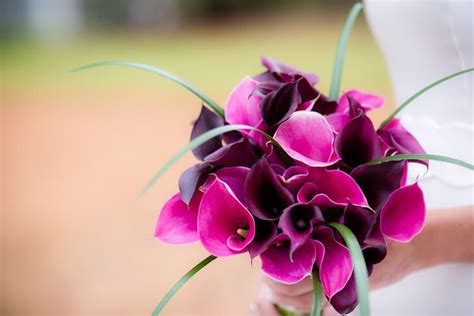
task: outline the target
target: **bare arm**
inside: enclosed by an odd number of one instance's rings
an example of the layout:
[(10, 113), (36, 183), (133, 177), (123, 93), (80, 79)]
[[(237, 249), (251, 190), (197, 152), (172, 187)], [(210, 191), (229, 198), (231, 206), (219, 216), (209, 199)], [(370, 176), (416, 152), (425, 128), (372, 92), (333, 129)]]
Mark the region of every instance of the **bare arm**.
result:
[[(420, 270), (447, 263), (474, 262), (474, 206), (468, 206), (441, 210), (429, 211), (426, 225), (423, 231), (408, 244), (389, 241), (387, 258), (379, 264), (374, 267), (374, 271), (369, 280), (371, 289), (382, 288), (397, 282), (412, 273)], [(272, 302), (286, 306), (293, 306), (298, 310), (304, 312), (310, 311), (312, 303), (312, 285), (310, 280), (306, 279), (295, 285), (283, 285), (264, 277), (263, 282), (267, 292), (270, 291), (271, 295), (262, 295), (257, 302), (257, 311), (270, 308)], [(323, 315), (332, 315), (331, 307), (327, 305)]]

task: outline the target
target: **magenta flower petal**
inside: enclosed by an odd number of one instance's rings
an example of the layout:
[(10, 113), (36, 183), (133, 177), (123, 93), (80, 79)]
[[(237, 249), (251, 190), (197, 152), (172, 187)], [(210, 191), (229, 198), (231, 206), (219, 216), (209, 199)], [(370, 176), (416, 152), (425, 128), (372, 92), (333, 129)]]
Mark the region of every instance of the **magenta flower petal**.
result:
[(232, 193), (229, 187), (223, 182), (217, 179), (207, 190), (203, 195), (199, 209), (197, 221), (199, 237), (203, 246), (214, 256), (228, 256), (244, 252), (253, 239), (255, 234), (255, 224), (252, 215)]
[(328, 170), (320, 168), (311, 168), (309, 178), (311, 182), (315, 183), (320, 193), (326, 194), (330, 199), (337, 203), (343, 203), (347, 204), (349, 202), (358, 206), (368, 206), (368, 203), (361, 189), (354, 179), (343, 171), (335, 170)]
[(322, 226), (316, 228), (313, 237), (324, 245), (325, 251), (324, 257), (319, 267), (320, 273), (320, 277), (324, 293), (327, 297), (331, 298), (345, 287), (351, 276), (353, 267), (349, 252), (349, 250), (335, 239), (332, 229)]
[(292, 259), (294, 252), (308, 240), (313, 231), (313, 225), (319, 222), (324, 222), (324, 219), (319, 208), (313, 205), (299, 204), (294, 204), (285, 209), (279, 220), (278, 226), (282, 231), (285, 234), (290, 238), (290, 259)]
[(372, 94), (366, 93), (356, 90), (352, 90), (343, 94), (338, 101), (338, 105), (337, 112), (345, 112), (349, 110), (349, 97), (357, 101), (364, 110), (365, 112), (382, 107), (384, 102), (384, 98), (380, 96)]
[(244, 204), (244, 186), (246, 178), (249, 173), (250, 169), (245, 167), (226, 167), (228, 168), (223, 168), (216, 171), (215, 174), (217, 178), (228, 185), (232, 192), (238, 199), (240, 201)]
[(290, 258), (290, 242), (288, 236), (282, 234), (277, 237), (272, 245), (264, 252), (260, 256), (262, 264), (262, 270), (266, 275), (275, 280), (287, 284), (293, 284), (298, 282), (311, 275), (312, 269), (316, 259), (316, 250), (313, 243), (310, 239), (294, 253), (291, 261)]
[(426, 211), (423, 193), (417, 183), (396, 189), (389, 197), (382, 209), (380, 215), (380, 227), (383, 234), (392, 239), (402, 242), (408, 242), (416, 236), (423, 229), (426, 219)]
[(314, 183), (310, 182), (305, 182), (301, 187), (297, 193), (296, 198), (298, 203), (307, 204), (307, 203), (311, 203), (314, 198), (318, 195), (319, 191), (318, 188)]
[(336, 133), (339, 133), (342, 129), (351, 119), (350, 115), (346, 113), (335, 113), (327, 116), (326, 118), (329, 123), (333, 129)]
[[(210, 130), (224, 125), (224, 119), (203, 105), (200, 114), (197, 120), (193, 124), (193, 128), (191, 134), (191, 140), (202, 134)], [(222, 147), (221, 136), (216, 136), (194, 149), (192, 151), (195, 157), (200, 160), (204, 160), (204, 157)]]
[[(380, 129), (377, 131), (380, 136), (386, 144), (390, 147), (395, 149), (398, 153), (403, 154), (425, 154), (425, 151), (413, 135), (406, 130), (398, 119), (393, 119), (389, 124), (382, 129)], [(428, 161), (424, 160), (420, 160), (423, 164), (428, 165)]]
[[(318, 166), (327, 166), (332, 164), (336, 161), (333, 158), (333, 147), (334, 137), (333, 132), (329, 124), (323, 116), (317, 112), (297, 111), (288, 120), (280, 125), (274, 136), (275, 140), (280, 144), (290, 157), (307, 165), (315, 167)], [(317, 141), (315, 141), (315, 135), (317, 135)]]
[(307, 73), (303, 72), (295, 68), (279, 62), (270, 58), (264, 55), (261, 59), (262, 64), (267, 68), (269, 72), (278, 77), (283, 81), (289, 77), (294, 77), (295, 75), (299, 75), (305, 77), (312, 86), (318, 82), (318, 78), (315, 74)]
[(244, 188), (246, 205), (248, 205), (250, 212), (257, 217), (264, 220), (275, 220), (279, 218), (284, 209), (293, 203), (293, 196), (283, 184), (279, 177), (265, 158), (262, 158), (253, 166), (245, 182)]
[(308, 170), (304, 167), (300, 166), (292, 166), (285, 170), (283, 174), (283, 178), (285, 183), (287, 187), (291, 192), (296, 193), (301, 187), (309, 174)]
[(243, 124), (253, 126), (257, 126), (261, 120), (259, 108), (261, 101), (261, 99), (251, 94), (258, 83), (258, 82), (247, 76), (234, 88), (230, 95), (225, 108), (225, 118), (228, 123), (233, 124)]
[(181, 200), (179, 192), (176, 194), (164, 204), (161, 210), (155, 230), (154, 236), (163, 242), (171, 244), (189, 244), (199, 240), (197, 229), (197, 222), (198, 210), (202, 195), (198, 190), (192, 199), (189, 207)]

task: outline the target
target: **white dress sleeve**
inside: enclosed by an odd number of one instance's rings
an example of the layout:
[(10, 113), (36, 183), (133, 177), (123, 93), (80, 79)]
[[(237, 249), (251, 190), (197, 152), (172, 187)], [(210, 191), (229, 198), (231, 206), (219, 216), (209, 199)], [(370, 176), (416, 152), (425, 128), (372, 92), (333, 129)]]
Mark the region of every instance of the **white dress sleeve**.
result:
[[(474, 23), (473, 18), (474, 2), (470, 0), (365, 0), (365, 11), (371, 30), (384, 54), (390, 74), (396, 102), (399, 104), (425, 86), (447, 75), (474, 66), (473, 42), (474, 36)], [(401, 113), (400, 118), (407, 129), (414, 134), (428, 153), (445, 155), (474, 163), (473, 73), (460, 76), (434, 88), (414, 101)], [(473, 302), (474, 264), (458, 264), (438, 267), (416, 273), (397, 284), (373, 293), (371, 299), (375, 315), (474, 315)], [(411, 168), (410, 173), (412, 179), (418, 179), (424, 191), (427, 207), (431, 209), (474, 204), (474, 173), (463, 168), (439, 162), (431, 162), (429, 172), (425, 175), (424, 168)]]

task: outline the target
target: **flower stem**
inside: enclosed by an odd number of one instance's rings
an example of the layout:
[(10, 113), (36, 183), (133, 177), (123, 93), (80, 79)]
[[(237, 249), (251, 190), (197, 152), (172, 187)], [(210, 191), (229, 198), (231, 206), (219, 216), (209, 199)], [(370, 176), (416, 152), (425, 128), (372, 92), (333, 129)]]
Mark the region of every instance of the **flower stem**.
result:
[(217, 258), (217, 257), (211, 255), (206, 258), (200, 262), (189, 271), (181, 278), (177, 281), (174, 285), (165, 295), (153, 311), (151, 315), (154, 316), (158, 316), (162, 310), (178, 290), (199, 271), (211, 262)]
[(319, 276), (319, 271), (316, 266), (313, 270), (312, 274), (313, 286), (313, 306), (311, 316), (320, 316), (321, 314), (322, 302), (322, 294), (323, 296), (321, 282)]

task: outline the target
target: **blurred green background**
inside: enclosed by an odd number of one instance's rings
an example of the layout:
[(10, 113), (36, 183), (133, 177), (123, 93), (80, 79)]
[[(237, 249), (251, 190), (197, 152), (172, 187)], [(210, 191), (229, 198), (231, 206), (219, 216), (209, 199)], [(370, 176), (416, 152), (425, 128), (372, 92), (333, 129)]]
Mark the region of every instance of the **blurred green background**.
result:
[[(199, 87), (223, 106), (230, 91), (243, 76), (261, 73), (260, 56), (266, 55), (320, 76), (319, 89), (327, 92), (338, 38), (352, 1), (209, 0), (205, 1), (139, 0), (5, 0), (0, 2), (1, 54), (1, 164), (2, 170), (1, 206), (0, 315), (148, 315), (163, 294), (187, 270), (207, 254), (201, 246), (175, 247), (164, 245), (153, 239), (153, 230), (160, 205), (176, 192), (178, 175), (195, 160), (190, 154), (171, 169), (149, 194), (136, 203), (133, 197), (154, 172), (189, 139), (190, 123), (200, 111), (200, 102), (193, 95), (167, 80), (138, 70), (113, 67), (70, 73), (68, 69), (87, 63), (105, 60), (131, 60), (158, 66), (178, 75)], [(258, 261), (251, 266), (246, 255), (216, 261), (182, 289), (166, 309), (166, 315), (250, 315), (249, 307), (258, 292)], [(382, 56), (369, 32), (365, 19), (360, 17), (349, 40), (342, 86), (344, 90), (355, 88), (387, 96), (388, 109), (374, 111), (373, 118), (379, 122), (392, 105), (389, 80)]]

